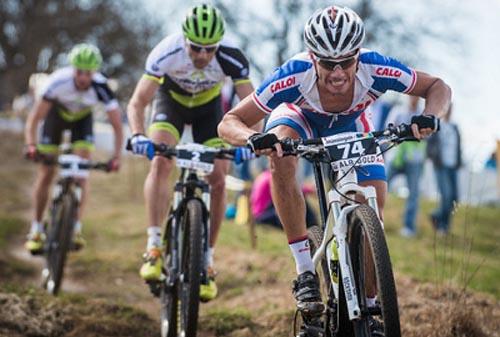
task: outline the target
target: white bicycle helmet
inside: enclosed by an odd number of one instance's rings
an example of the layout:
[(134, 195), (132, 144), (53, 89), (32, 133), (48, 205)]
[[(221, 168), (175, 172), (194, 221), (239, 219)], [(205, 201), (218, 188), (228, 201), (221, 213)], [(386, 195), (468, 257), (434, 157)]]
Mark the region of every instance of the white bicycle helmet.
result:
[(317, 10), (308, 20), (305, 26), (304, 35), (305, 44), (315, 55), (321, 58), (340, 58), (348, 55), (359, 49), (364, 39), (365, 33), (363, 21), (354, 11), (346, 7), (331, 6), (327, 8)]

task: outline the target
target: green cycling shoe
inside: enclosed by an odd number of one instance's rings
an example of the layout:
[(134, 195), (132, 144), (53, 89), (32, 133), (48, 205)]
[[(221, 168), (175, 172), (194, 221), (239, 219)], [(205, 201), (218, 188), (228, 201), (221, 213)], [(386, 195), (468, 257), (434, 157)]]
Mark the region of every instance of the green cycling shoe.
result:
[(28, 239), (25, 243), (25, 248), (33, 255), (37, 255), (43, 253), (43, 250), (46, 239), (46, 237), (45, 233), (41, 232), (34, 232), (29, 234), (28, 235)]
[(140, 277), (146, 281), (158, 281), (161, 279), (163, 262), (162, 253), (161, 249), (157, 247), (154, 247), (144, 254), (144, 262), (140, 270)]
[(79, 250), (80, 250), (86, 246), (86, 241), (83, 237), (81, 232), (75, 232), (73, 236), (72, 245), (73, 243), (73, 249), (78, 251)]
[(206, 284), (202, 283), (200, 286), (200, 301), (204, 302), (208, 302), (216, 298), (218, 293), (218, 289), (215, 280), (216, 273), (213, 268), (209, 267), (207, 270), (207, 278), (208, 282)]

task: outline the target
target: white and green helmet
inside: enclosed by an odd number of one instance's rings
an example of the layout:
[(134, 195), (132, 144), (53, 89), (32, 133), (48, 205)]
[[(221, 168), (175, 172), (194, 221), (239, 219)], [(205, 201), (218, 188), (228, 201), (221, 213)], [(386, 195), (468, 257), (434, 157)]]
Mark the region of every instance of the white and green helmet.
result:
[(185, 37), (189, 40), (195, 43), (205, 45), (209, 45), (217, 43), (221, 40), (224, 34), (224, 28), (225, 24), (224, 19), (219, 10), (212, 6), (207, 4), (200, 4), (189, 9), (183, 24), (183, 32)]
[(96, 71), (101, 67), (102, 63), (102, 57), (100, 52), (98, 48), (91, 44), (85, 43), (81, 43), (73, 47), (68, 56), (69, 61), (71, 65), (78, 69), (92, 71)]

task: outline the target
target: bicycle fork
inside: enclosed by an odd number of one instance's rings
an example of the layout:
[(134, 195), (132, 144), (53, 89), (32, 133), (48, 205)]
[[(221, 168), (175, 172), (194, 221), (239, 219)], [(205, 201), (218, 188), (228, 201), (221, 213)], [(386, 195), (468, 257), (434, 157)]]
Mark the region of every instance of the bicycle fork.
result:
[[(337, 300), (339, 297), (339, 282), (342, 282), (349, 318), (351, 320), (359, 319), (362, 315), (359, 304), (357, 291), (352, 266), (350, 254), (346, 241), (348, 229), (347, 216), (359, 205), (346, 205), (342, 207), (341, 194), (331, 189), (328, 194), (329, 204), (329, 210), (325, 225), (325, 233), (321, 244), (313, 258), (313, 263), (317, 266), (326, 252), (327, 263), (332, 284), (332, 288)], [(357, 192), (366, 197), (368, 203), (376, 212), (379, 216), (376, 200), (376, 193), (374, 187), (363, 187), (353, 184), (349, 186), (344, 185), (340, 187), (340, 192), (344, 195), (351, 192)], [(342, 280), (338, 278), (339, 274), (342, 275)]]

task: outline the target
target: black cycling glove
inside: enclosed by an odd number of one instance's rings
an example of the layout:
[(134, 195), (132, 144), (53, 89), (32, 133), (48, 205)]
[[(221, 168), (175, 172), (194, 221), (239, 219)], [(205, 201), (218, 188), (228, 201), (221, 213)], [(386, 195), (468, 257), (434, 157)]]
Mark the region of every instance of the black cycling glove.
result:
[(247, 146), (249, 146), (254, 152), (257, 150), (271, 149), (273, 148), (275, 144), (279, 143), (279, 141), (276, 135), (272, 133), (256, 133), (254, 134), (248, 138), (247, 142)]
[(418, 129), (422, 129), (429, 128), (435, 131), (439, 131), (440, 124), (439, 123), (439, 119), (433, 115), (416, 115), (411, 118), (411, 124), (416, 124), (418, 127)]

